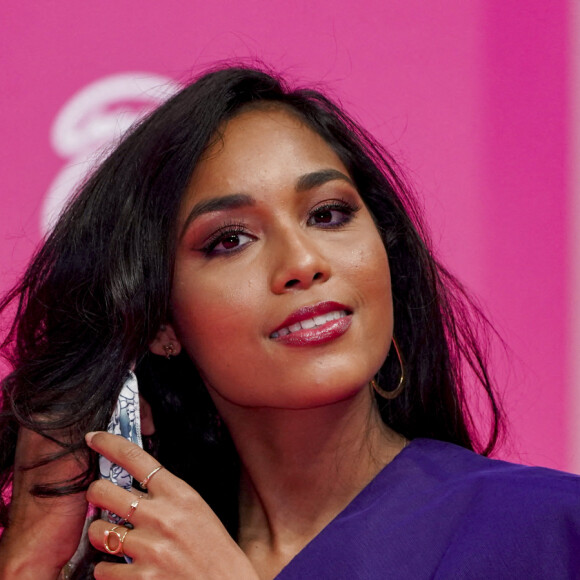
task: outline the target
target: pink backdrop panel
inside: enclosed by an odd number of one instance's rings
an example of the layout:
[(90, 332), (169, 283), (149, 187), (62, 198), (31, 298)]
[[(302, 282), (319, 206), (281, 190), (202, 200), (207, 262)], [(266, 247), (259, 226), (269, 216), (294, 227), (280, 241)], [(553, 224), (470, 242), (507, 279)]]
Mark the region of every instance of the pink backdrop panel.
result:
[[(566, 237), (567, 59), (566, 0), (555, 0), (548, 11), (540, 0), (528, 0), (523, 11), (515, 3), (451, 0), (441, 2), (369, 0), (363, 4), (299, 0), (291, 5), (263, 0), (236, 2), (104, 0), (98, 3), (5, 1), (0, 29), (3, 81), (0, 85), (0, 110), (2, 207), (0, 215), (0, 291), (10, 286), (42, 236), (41, 221), (46, 195), (62, 172), (86, 161), (83, 138), (90, 133), (91, 147), (100, 142), (104, 125), (121, 101), (126, 118), (155, 100), (146, 81), (150, 74), (182, 82), (217, 59), (260, 58), (298, 82), (315, 83), (336, 97), (394, 152), (414, 180), (429, 217), (439, 254), (479, 297), (512, 348), (511, 371), (502, 363), (498, 372), (511, 422), (511, 439), (502, 456), (565, 469), (570, 451), (566, 430), (567, 364), (566, 356)], [(87, 111), (71, 150), (55, 137), (54, 123), (66, 104), (93, 83), (124, 73), (133, 73), (148, 97), (125, 96)]]
[(570, 338), (568, 323), (571, 305), (567, 304), (569, 279), (568, 232), (567, 216), (570, 194), (568, 183), (569, 113), (569, 67), (568, 6), (566, 2), (556, 2), (549, 7), (539, 2), (528, 3), (524, 11), (515, 3), (495, 0), (487, 4), (485, 27), (486, 72), (483, 139), (485, 144), (481, 182), (485, 191), (482, 218), (488, 229), (484, 267), (487, 272), (485, 300), (493, 306), (494, 318), (513, 352), (512, 366), (514, 370), (506, 396), (506, 405), (513, 423), (518, 428), (517, 447), (522, 460), (565, 466), (572, 453), (568, 438), (568, 425), (572, 420), (567, 389), (571, 388), (567, 345)]

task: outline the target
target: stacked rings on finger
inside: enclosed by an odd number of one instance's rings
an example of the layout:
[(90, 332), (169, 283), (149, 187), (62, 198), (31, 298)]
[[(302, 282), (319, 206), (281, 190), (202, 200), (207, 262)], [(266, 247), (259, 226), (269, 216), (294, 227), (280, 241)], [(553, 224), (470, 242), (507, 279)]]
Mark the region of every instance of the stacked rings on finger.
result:
[[(106, 551), (110, 554), (124, 556), (123, 543), (129, 531), (129, 529), (123, 526), (114, 526), (113, 528), (104, 532), (104, 547)], [(109, 546), (109, 540), (112, 534), (117, 537), (118, 543), (114, 549)], [(116, 531), (116, 530), (122, 527), (125, 533)]]
[(133, 501), (130, 505), (130, 508), (128, 513), (125, 517), (124, 519), (124, 523), (130, 523), (130, 519), (133, 515), (137, 508), (141, 499), (144, 497), (141, 493), (138, 498)]
[(139, 484), (142, 489), (146, 490), (149, 482), (154, 475), (164, 467), (160, 465), (159, 465), (148, 474), (143, 481), (142, 480)]

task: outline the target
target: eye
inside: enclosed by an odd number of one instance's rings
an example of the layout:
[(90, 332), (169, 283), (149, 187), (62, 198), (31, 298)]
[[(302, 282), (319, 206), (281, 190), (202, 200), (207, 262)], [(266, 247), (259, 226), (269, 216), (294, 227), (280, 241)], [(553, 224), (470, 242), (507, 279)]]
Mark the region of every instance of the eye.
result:
[(337, 228), (351, 221), (355, 213), (359, 210), (359, 206), (355, 206), (345, 201), (333, 201), (317, 207), (312, 210), (307, 222), (308, 225), (317, 226), (325, 228)]
[(220, 230), (214, 234), (202, 249), (205, 255), (208, 256), (223, 254), (234, 253), (253, 241), (255, 238), (239, 228), (229, 228), (225, 230)]
[[(337, 210), (326, 209), (322, 210), (318, 210), (310, 219), (315, 223), (331, 223), (335, 222), (340, 219), (341, 215)], [(338, 216), (335, 214), (339, 214)]]

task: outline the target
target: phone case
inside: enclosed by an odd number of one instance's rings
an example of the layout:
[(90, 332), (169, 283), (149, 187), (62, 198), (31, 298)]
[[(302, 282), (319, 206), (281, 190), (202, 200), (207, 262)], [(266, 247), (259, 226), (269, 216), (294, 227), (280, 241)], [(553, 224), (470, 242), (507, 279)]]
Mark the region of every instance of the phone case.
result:
[[(128, 377), (121, 390), (114, 410), (109, 423), (107, 432), (122, 436), (141, 447), (142, 443), (140, 421), (139, 396), (137, 378), (133, 372), (129, 371)], [(100, 478), (106, 479), (130, 492), (132, 486), (132, 476), (123, 468), (113, 463), (101, 455), (99, 459)], [(124, 518), (106, 510), (102, 510), (102, 518), (116, 525), (124, 523)], [(126, 562), (131, 562), (130, 558), (125, 556)]]

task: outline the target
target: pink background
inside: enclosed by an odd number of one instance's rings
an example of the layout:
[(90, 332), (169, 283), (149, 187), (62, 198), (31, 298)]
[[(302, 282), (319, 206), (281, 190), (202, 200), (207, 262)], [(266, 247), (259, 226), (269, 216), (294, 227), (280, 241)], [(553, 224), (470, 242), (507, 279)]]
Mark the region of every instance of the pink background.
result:
[(573, 307), (571, 232), (576, 230), (569, 211), (573, 201), (570, 174), (573, 155), (571, 133), (572, 30), (570, 22), (573, 0), (539, 1), (472, 0), (328, 1), (298, 0), (290, 4), (271, 0), (207, 1), (102, 0), (98, 3), (67, 0), (4, 0), (0, 25), (0, 61), (3, 75), (0, 85), (0, 176), (2, 202), (0, 212), (0, 291), (12, 284), (41, 237), (41, 213), (47, 190), (69, 161), (51, 143), (52, 126), (61, 108), (84, 87), (111, 75), (130, 72), (157, 74), (182, 82), (217, 59), (256, 57), (306, 84), (317, 84), (336, 97), (400, 159), (414, 181), (426, 209), (440, 255), (478, 296), (510, 348), (509, 354), (498, 356), (497, 373), (510, 425), (510, 437), (498, 456), (529, 463), (580, 471), (580, 445), (576, 443), (574, 353), (571, 347)]

